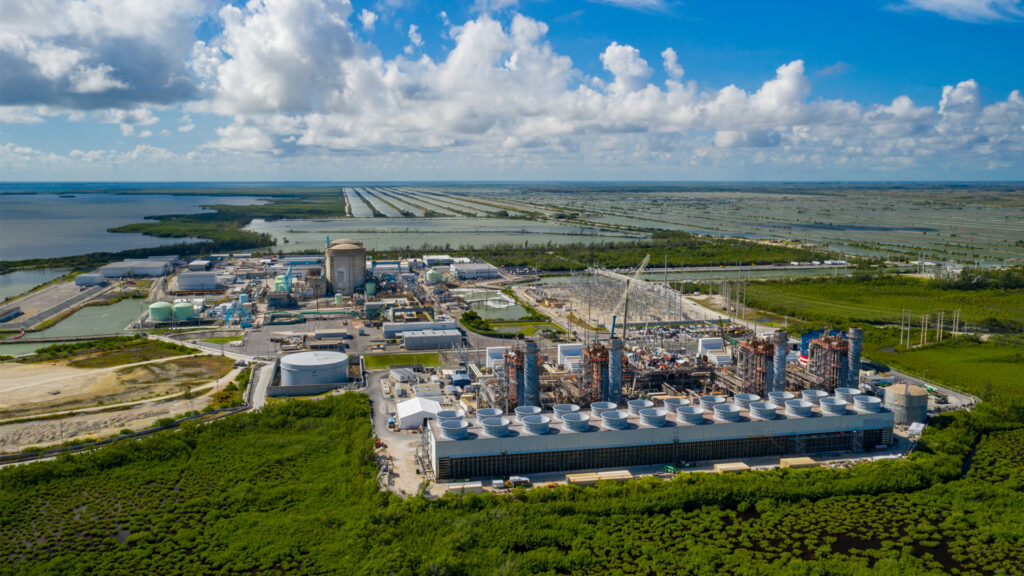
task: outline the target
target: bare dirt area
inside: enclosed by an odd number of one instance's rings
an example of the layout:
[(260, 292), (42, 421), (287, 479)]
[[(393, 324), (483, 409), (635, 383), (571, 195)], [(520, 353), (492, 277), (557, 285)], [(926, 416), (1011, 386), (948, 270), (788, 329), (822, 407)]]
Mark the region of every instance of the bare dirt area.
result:
[(37, 420), (4, 425), (0, 425), (0, 452), (17, 452), (26, 448), (56, 445), (60, 443), (62, 438), (66, 441), (85, 438), (102, 438), (116, 434), (123, 429), (141, 430), (152, 426), (160, 418), (171, 417), (193, 410), (202, 410), (209, 402), (209, 396), (202, 396), (191, 400), (181, 399), (140, 404), (126, 409), (116, 411), (79, 414), (60, 419)]
[(187, 389), (220, 378), (231, 369), (232, 360), (211, 356), (161, 360), (121, 367), (94, 369), (78, 369), (61, 362), (55, 363), (22, 364), (8, 362), (0, 365), (0, 419), (12, 419), (68, 410), (140, 400), (181, 393)]

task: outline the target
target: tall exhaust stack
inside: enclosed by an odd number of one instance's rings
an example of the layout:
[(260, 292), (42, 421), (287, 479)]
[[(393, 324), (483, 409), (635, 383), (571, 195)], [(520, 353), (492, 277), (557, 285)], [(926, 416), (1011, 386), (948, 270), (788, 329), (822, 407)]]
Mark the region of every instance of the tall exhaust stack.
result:
[(605, 394), (603, 400), (617, 404), (621, 404), (622, 388), (622, 353), (624, 344), (622, 340), (618, 338), (612, 338), (609, 342), (609, 357), (608, 368), (607, 389)]
[(788, 350), (788, 335), (786, 331), (777, 330), (774, 334), (774, 342), (775, 346), (774, 353), (774, 363), (772, 391), (781, 392), (785, 392), (786, 376), (786, 369)]
[(848, 331), (847, 338), (849, 341), (847, 368), (847, 386), (851, 388), (859, 389), (860, 382), (861, 360), (863, 333), (860, 328), (852, 327)]
[(538, 346), (536, 341), (527, 339), (525, 343), (524, 376), (524, 397), (521, 406), (540, 406), (539, 398), (540, 390), (538, 363)]

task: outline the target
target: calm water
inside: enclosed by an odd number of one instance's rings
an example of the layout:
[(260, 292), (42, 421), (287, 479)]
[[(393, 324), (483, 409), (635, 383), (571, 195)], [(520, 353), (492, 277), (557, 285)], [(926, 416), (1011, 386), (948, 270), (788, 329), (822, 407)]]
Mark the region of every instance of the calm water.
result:
[(0, 301), (22, 294), (42, 284), (66, 274), (69, 271), (65, 269), (41, 269), (39, 270), (22, 270), (0, 275)]
[(143, 299), (127, 299), (110, 305), (98, 306), (87, 306), (82, 308), (56, 325), (41, 331), (29, 333), (26, 337), (37, 338), (68, 337), (107, 334), (113, 334), (124, 331), (126, 326), (141, 315), (145, 310), (147, 305)]
[(55, 194), (0, 194), (0, 260), (15, 260), (66, 256), (103, 251), (114, 252), (129, 249), (154, 247), (162, 245), (180, 243), (186, 239), (161, 239), (137, 234), (109, 233), (107, 229), (127, 224), (141, 222), (148, 216), (172, 214), (192, 214), (207, 211), (199, 207), (204, 204), (221, 204), (244, 205), (261, 201), (251, 197), (92, 194), (79, 194), (72, 198), (62, 198)]
[(323, 248), (325, 237), (337, 238), (350, 237), (362, 241), (369, 250), (447, 246), (453, 249), (463, 246), (480, 246), (506, 243), (538, 245), (620, 240), (625, 237), (636, 238), (638, 234), (622, 233), (584, 226), (510, 219), (461, 217), (457, 218), (352, 218), (332, 220), (285, 220), (268, 222), (260, 219), (253, 220), (246, 229), (273, 235), (278, 241), (278, 247), (288, 251)]

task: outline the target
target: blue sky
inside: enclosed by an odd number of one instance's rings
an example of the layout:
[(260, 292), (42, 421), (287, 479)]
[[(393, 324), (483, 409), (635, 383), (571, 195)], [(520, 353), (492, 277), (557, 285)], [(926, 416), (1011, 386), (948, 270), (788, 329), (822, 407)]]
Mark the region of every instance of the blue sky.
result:
[(607, 1), (349, 2), (338, 0), (254, 0), (226, 5), (209, 0), (154, 1), (138, 0), (41, 1), (0, 3), (0, 178), (6, 180), (300, 179), (304, 180), (573, 179), (881, 179), (1024, 180), (1024, 10), (1017, 0), (945, 0), (738, 2)]

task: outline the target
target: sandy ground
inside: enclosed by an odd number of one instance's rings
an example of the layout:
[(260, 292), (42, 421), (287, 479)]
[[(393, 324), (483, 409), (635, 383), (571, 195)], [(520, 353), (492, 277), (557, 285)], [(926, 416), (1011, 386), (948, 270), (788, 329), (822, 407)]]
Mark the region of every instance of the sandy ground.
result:
[(13, 418), (25, 414), (59, 410), (84, 405), (93, 405), (98, 397), (115, 396), (110, 400), (117, 401), (116, 396), (128, 391), (121, 381), (126, 378), (117, 372), (127, 367), (172, 361), (181, 356), (108, 368), (92, 369), (82, 369), (70, 367), (65, 362), (26, 364), (11, 362), (0, 363), (0, 412), (10, 412), (4, 418)]
[(60, 444), (62, 428), (64, 441), (87, 437), (100, 438), (113, 435), (125, 428), (139, 430), (153, 425), (157, 419), (176, 415), (192, 410), (200, 410), (208, 404), (208, 396), (198, 398), (146, 403), (124, 410), (71, 416), (61, 419), (39, 420), (14, 424), (0, 425), (0, 452), (16, 452), (28, 447)]

